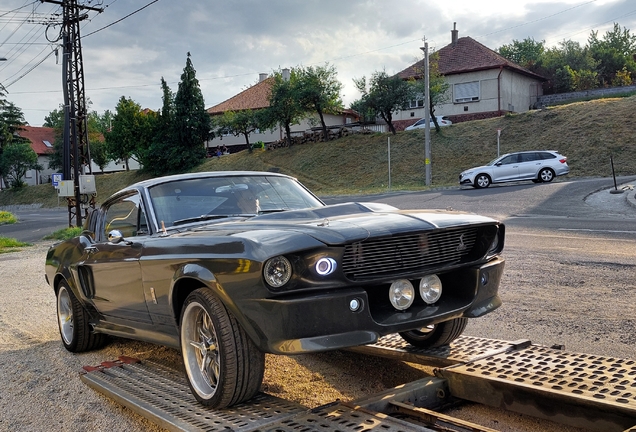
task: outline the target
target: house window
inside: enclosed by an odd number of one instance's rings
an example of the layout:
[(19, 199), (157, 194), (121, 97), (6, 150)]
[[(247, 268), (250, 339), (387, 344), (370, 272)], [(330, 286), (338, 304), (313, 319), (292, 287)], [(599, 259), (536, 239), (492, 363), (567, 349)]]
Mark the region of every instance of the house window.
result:
[(410, 108), (420, 108), (424, 106), (424, 99), (423, 97), (419, 97), (410, 101), (408, 107), (407, 105), (407, 109)]
[(43, 142), (47, 148), (51, 148), (54, 146), (47, 140), (43, 140)]
[(474, 82), (454, 84), (453, 88), (454, 98), (454, 103), (461, 103), (475, 101), (480, 101), (480, 84), (478, 80)]

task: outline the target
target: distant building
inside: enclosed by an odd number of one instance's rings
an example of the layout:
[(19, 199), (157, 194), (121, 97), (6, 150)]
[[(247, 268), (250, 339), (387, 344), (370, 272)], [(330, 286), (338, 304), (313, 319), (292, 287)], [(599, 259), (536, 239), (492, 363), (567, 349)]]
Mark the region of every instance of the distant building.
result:
[(57, 171), (48, 168), (49, 158), (53, 151), (53, 144), (55, 140), (55, 132), (54, 128), (42, 127), (23, 126), (21, 130), (18, 131), (18, 135), (29, 140), (31, 147), (38, 157), (38, 163), (44, 168), (41, 170), (28, 170), (24, 178), (24, 182), (28, 185), (35, 185), (50, 182), (52, 173)]
[[(528, 111), (543, 93), (542, 84), (546, 79), (508, 60), (494, 51), (469, 37), (458, 38), (458, 31), (454, 28), (451, 32), (451, 43), (438, 51), (438, 70), (446, 79), (450, 87), (447, 102), (435, 107), (435, 115), (448, 117), (454, 122), (501, 116), (508, 112), (519, 113)], [(424, 116), (424, 101), (422, 97), (412, 101), (408, 107), (395, 116), (396, 129), (402, 130)], [(424, 59), (397, 73), (401, 79), (423, 79)]]
[[(29, 140), (31, 147), (38, 156), (38, 163), (44, 168), (41, 170), (28, 170), (24, 178), (25, 185), (37, 185), (51, 182), (51, 174), (62, 171), (48, 168), (50, 156), (53, 152), (53, 144), (55, 140), (55, 128), (45, 127), (23, 126), (22, 130), (18, 131), (18, 135)], [(104, 173), (111, 172), (125, 171), (125, 163), (122, 161), (110, 161), (104, 169)], [(134, 170), (139, 169), (139, 163), (131, 158), (129, 161), (129, 169)], [(98, 174), (102, 172), (96, 164), (91, 161), (91, 166), (93, 174)], [(7, 187), (0, 178), (0, 183), (3, 188)]]
[[(269, 107), (269, 99), (274, 78), (265, 73), (260, 73), (258, 82), (227, 100), (207, 109), (207, 113), (212, 117), (220, 115), (227, 111), (255, 110)], [(226, 134), (208, 141), (206, 145), (210, 150), (220, 146), (225, 146), (231, 149), (236, 148), (242, 149), (246, 147), (245, 137)], [(267, 144), (285, 138), (284, 128), (276, 127), (273, 131), (267, 130), (254, 132), (248, 136), (251, 144), (261, 141)], [(343, 110), (339, 115), (323, 114), (324, 119), (327, 126), (344, 125), (358, 120), (357, 113), (351, 110)], [(319, 119), (317, 113), (304, 119), (297, 125), (291, 125), (291, 134), (301, 134), (312, 128), (310, 119), (313, 119), (313, 125)], [(290, 73), (288, 69), (283, 69), (283, 76)]]

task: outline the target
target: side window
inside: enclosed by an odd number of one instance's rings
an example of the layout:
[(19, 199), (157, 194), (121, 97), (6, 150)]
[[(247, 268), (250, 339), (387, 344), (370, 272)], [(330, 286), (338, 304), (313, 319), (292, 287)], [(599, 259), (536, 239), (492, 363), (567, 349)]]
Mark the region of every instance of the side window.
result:
[(108, 233), (113, 230), (117, 230), (121, 232), (124, 237), (131, 237), (149, 234), (148, 226), (145, 214), (141, 205), (139, 194), (135, 193), (119, 200), (111, 204), (106, 211), (104, 222), (104, 232), (101, 234), (103, 239), (108, 238)]
[(502, 165), (517, 163), (518, 157), (518, 155), (516, 154), (511, 154), (513, 155), (508, 155), (508, 156), (504, 158), (500, 161)]
[(538, 153), (523, 153), (519, 156), (521, 156), (521, 162), (530, 162), (541, 159)]
[(553, 154), (545, 152), (543, 152), (539, 153), (539, 154), (542, 160), (553, 159), (557, 157)]

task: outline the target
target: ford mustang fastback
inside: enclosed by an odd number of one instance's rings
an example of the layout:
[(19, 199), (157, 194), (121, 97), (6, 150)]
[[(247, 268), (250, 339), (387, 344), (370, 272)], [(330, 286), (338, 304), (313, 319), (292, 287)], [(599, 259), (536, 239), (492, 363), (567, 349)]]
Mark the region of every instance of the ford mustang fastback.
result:
[(46, 278), (57, 298), (57, 319), (63, 346), (73, 353), (101, 348), (109, 335), (162, 344), (182, 351), (187, 380), (196, 399), (206, 406), (222, 408), (247, 400), (259, 391), (264, 374), (265, 353), (288, 355), (332, 350), (374, 343), (383, 335), (397, 333), (417, 348), (447, 345), (462, 334), (468, 318), (480, 317), (501, 306), (498, 290), (503, 268), (504, 225), (496, 220), (468, 213), (432, 210), (401, 210), (384, 204), (352, 202), (328, 206), (291, 176), (267, 172), (213, 172), (170, 176), (143, 181), (119, 191), (90, 213), (79, 236), (52, 246), (46, 255)]

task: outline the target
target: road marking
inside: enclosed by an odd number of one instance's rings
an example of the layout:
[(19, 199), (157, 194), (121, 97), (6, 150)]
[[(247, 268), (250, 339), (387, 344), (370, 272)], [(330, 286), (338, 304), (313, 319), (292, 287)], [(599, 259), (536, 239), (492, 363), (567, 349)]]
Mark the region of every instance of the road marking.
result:
[(572, 229), (560, 228), (557, 230), (562, 231), (576, 231), (591, 232), (612, 233), (621, 233), (636, 234), (636, 231), (622, 230), (605, 230), (585, 229)]

